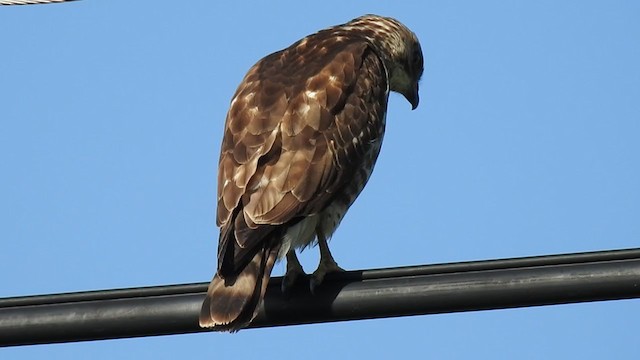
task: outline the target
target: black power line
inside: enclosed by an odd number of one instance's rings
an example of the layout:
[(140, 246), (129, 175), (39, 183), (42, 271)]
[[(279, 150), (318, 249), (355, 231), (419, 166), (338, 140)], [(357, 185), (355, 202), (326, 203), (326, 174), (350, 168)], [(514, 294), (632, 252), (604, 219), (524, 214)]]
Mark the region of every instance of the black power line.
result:
[[(270, 281), (264, 303), (251, 327), (264, 327), (453, 312), (636, 298), (640, 297), (640, 248), (634, 249), (432, 265), (358, 271), (329, 275), (316, 294), (312, 296), (303, 284), (286, 299), (279, 290), (281, 278), (274, 278)], [(8, 346), (187, 333), (206, 331), (198, 327), (198, 315), (208, 283), (190, 284), (33, 296), (0, 299), (0, 346)]]

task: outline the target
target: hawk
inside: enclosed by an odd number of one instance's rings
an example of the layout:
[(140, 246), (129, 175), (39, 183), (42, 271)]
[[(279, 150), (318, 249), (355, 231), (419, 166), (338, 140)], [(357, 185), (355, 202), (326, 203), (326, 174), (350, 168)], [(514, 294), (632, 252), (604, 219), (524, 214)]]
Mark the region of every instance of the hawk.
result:
[(209, 286), (199, 317), (200, 326), (225, 331), (236, 331), (248, 325), (255, 316), (264, 295), (275, 260), (286, 256), (287, 264), (282, 288), (286, 292), (304, 273), (294, 251), (318, 243), (321, 257), (319, 266), (311, 276), (310, 285), (312, 293), (319, 286), (327, 273), (341, 270), (330, 253), (327, 242), (370, 177), (379, 153), (384, 133), (389, 90), (403, 94), (414, 110), (418, 105), (418, 83), (423, 72), (423, 57), (419, 42), (415, 34), (394, 18), (366, 15), (305, 37), (285, 49), (266, 56), (250, 69), (235, 92), (226, 119), (218, 170), (217, 223), (220, 228), (217, 271)]

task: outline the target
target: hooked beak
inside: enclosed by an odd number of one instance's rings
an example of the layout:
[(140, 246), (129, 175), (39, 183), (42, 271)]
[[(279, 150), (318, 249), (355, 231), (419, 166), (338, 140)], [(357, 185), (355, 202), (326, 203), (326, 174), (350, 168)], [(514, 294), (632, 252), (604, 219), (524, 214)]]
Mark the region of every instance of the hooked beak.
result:
[(403, 94), (406, 99), (412, 106), (412, 110), (414, 110), (418, 107), (419, 103), (419, 87), (417, 81), (414, 86), (412, 88), (405, 92)]

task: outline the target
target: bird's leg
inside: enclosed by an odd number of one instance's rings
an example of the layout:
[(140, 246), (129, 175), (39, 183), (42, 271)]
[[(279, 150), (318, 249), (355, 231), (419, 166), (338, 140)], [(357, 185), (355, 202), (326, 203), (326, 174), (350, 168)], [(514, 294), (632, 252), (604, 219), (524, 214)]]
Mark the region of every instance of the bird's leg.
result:
[(286, 263), (286, 271), (281, 284), (281, 290), (284, 294), (288, 294), (290, 291), (300, 279), (306, 275), (296, 255), (295, 251), (292, 247), (286, 254), (287, 265)]
[(324, 279), (327, 273), (336, 272), (341, 272), (346, 271), (338, 266), (330, 252), (328, 245), (327, 240), (322, 232), (318, 228), (316, 231), (320, 253), (320, 262), (318, 268), (314, 272), (311, 277), (310, 282), (310, 289), (312, 293), (315, 293), (316, 289), (320, 286)]

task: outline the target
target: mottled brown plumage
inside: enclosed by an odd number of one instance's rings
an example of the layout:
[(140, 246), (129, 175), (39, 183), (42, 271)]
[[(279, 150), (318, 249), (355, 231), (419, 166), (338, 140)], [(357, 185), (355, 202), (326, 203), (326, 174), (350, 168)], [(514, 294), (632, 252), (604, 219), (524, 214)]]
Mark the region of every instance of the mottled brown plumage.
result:
[(312, 277), (312, 290), (319, 285), (327, 272), (339, 270), (328, 249), (326, 242), (366, 183), (372, 171), (379, 152), (384, 132), (386, 111), (389, 90), (401, 92), (415, 109), (418, 104), (418, 82), (422, 74), (422, 54), (418, 40), (412, 32), (394, 19), (368, 15), (309, 36), (280, 51), (265, 57), (250, 69), (235, 93), (227, 116), (219, 164), (217, 222), (220, 227), (217, 273), (211, 283), (200, 316), (200, 325), (218, 330), (238, 330), (251, 322), (263, 297), (274, 262), (286, 254), (288, 263), (284, 286), (292, 285), (302, 272), (294, 251), (317, 241), (321, 251), (320, 265)]

